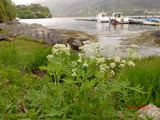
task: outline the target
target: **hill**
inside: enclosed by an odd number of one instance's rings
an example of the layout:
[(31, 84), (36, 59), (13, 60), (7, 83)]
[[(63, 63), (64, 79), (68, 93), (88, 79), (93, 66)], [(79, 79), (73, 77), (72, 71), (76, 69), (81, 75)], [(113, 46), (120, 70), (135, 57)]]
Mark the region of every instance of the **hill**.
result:
[(145, 12), (146, 10), (153, 14), (160, 14), (157, 12), (160, 12), (160, 7), (159, 9), (160, 4), (159, 0), (64, 0), (46, 0), (43, 2), (40, 3), (49, 7), (54, 16), (94, 16), (100, 12), (107, 12), (107, 14), (110, 14), (116, 11), (120, 11), (127, 15), (136, 15), (145, 14)]

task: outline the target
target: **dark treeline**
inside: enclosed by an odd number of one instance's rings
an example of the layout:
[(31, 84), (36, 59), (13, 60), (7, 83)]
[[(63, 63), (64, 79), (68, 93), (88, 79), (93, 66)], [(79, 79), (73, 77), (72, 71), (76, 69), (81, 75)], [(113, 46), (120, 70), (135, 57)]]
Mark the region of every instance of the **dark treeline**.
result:
[(12, 0), (0, 0), (0, 22), (8, 21), (14, 19), (16, 16), (16, 9), (15, 5), (10, 1)]

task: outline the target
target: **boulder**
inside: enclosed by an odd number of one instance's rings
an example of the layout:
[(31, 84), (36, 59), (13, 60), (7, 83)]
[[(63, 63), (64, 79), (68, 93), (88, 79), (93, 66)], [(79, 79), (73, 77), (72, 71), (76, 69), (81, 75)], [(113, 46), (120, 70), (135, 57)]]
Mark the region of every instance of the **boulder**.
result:
[(16, 25), (13, 30), (12, 30), (8, 33), (13, 34), (17, 34), (23, 36), (27, 36), (38, 39), (39, 41), (43, 41), (43, 40), (50, 44), (63, 43), (64, 41), (60, 35), (60, 33), (59, 32), (55, 30), (51, 30), (39, 24), (26, 24), (22, 23), (17, 25)]
[(79, 48), (85, 44), (77, 38), (69, 38), (67, 42), (73, 50), (79, 50), (77, 51), (81, 50)]
[(156, 106), (152, 104), (148, 104), (150, 105), (144, 107), (138, 111), (139, 118), (140, 117), (146, 120), (147, 120), (147, 116), (150, 117), (154, 118), (152, 119), (155, 120), (160, 120), (160, 108), (159, 108)]

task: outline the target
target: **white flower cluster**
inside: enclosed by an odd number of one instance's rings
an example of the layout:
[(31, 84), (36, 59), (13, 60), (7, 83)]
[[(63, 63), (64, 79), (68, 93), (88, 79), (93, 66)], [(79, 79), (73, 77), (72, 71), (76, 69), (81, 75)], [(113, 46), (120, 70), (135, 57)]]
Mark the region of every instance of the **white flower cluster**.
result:
[(83, 65), (83, 67), (88, 67), (88, 64), (85, 62)]
[(73, 69), (72, 70), (72, 75), (73, 77), (77, 76), (77, 71), (76, 73), (77, 69), (77, 68)]
[(131, 44), (131, 48), (129, 48), (127, 49), (128, 55), (129, 58), (138, 59), (142, 58), (141, 57), (140, 54), (139, 56), (137, 52), (135, 52), (136, 47), (137, 49), (138, 47), (139, 46), (135, 44)]
[(106, 58), (104, 57), (100, 57), (102, 58), (96, 58), (97, 64), (100, 64), (105, 62)]
[(75, 67), (77, 64), (77, 62), (76, 61), (72, 61), (72, 65)]
[(82, 63), (82, 59), (84, 55), (80, 53), (78, 54), (79, 58), (77, 61), (77, 62)]
[(48, 55), (47, 58), (49, 60), (53, 59), (53, 55)]
[(121, 58), (119, 57), (115, 57), (114, 61), (117, 63), (120, 63)]
[(107, 69), (108, 70), (109, 70), (109, 66), (108, 66), (105, 64), (101, 64), (100, 67), (100, 72), (105, 73)]
[(87, 44), (84, 46), (80, 47), (80, 49), (86, 53), (86, 54), (91, 56), (94, 55), (95, 56), (99, 56), (101, 51), (106, 47), (103, 47), (99, 42), (95, 42), (93, 43)]
[(70, 56), (70, 49), (63, 44), (56, 44), (55, 46), (54, 44), (52, 51), (53, 55), (59, 55), (63, 54), (67, 56)]
[(128, 64), (130, 66), (134, 67), (135, 65), (136, 64), (132, 61), (128, 61), (127, 65)]
[(110, 68), (112, 69), (116, 67), (116, 63), (110, 63)]
[[(104, 48), (100, 43), (94, 43), (94, 44), (83, 46), (79, 49), (86, 51), (86, 50), (90, 52), (91, 53), (90, 57), (84, 54), (80, 53), (78, 55), (78, 59), (71, 61), (71, 76), (75, 77), (81, 73), (77, 72), (80, 69), (85, 70), (83, 74), (88, 70), (91, 65), (95, 65), (95, 67), (97, 67), (98, 72), (102, 73), (106, 73), (104, 75), (108, 74), (112, 77), (116, 75), (116, 72), (118, 72), (124, 68), (125, 66), (129, 66), (134, 67), (135, 65), (135, 63), (130, 59), (126, 58), (126, 60), (122, 58), (118, 57), (114, 57), (119, 55), (112, 54), (114, 55), (110, 57), (102, 57), (100, 54), (101, 51), (105, 49)], [(64, 45), (62, 44), (55, 44), (57, 45), (53, 46), (52, 52), (53, 54), (47, 56), (48, 60), (54, 59), (54, 57), (58, 57), (57, 56), (63, 59), (63, 57), (68, 58), (70, 55), (70, 49)], [(138, 46), (134, 45), (131, 45), (131, 48), (128, 48), (127, 50), (130, 58), (137, 58), (138, 56), (138, 54), (133, 50)], [(121, 47), (121, 45), (117, 45), (116, 48), (117, 49)], [(110, 51), (109, 49), (107, 50)], [(108, 47), (109, 48), (109, 44)], [(65, 58), (64, 60), (66, 60)]]

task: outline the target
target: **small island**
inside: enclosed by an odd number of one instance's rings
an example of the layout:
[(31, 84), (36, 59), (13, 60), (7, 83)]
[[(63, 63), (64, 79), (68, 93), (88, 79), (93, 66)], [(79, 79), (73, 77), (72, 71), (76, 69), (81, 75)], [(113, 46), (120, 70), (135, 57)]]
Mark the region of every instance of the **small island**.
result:
[(17, 16), (22, 19), (29, 19), (44, 18), (52, 18), (52, 14), (51, 14), (49, 9), (48, 8), (48, 7), (41, 6), (40, 4), (32, 4), (28, 6), (24, 5), (18, 5), (16, 6), (17, 10)]

